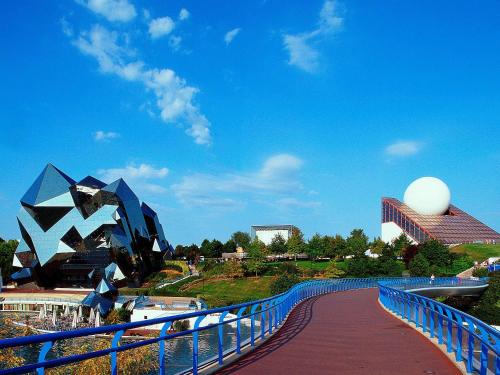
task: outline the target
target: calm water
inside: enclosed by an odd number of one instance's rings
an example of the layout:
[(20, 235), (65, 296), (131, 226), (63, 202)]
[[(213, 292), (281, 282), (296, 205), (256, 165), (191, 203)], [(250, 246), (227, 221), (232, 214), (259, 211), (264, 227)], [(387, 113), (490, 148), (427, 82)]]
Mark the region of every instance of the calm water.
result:
[[(187, 370), (192, 367), (192, 353), (193, 349), (192, 336), (189, 336), (176, 338), (166, 341), (166, 348), (167, 374), (173, 374)], [(218, 339), (218, 331), (216, 327), (199, 333), (199, 364), (217, 355)], [(55, 344), (47, 358), (56, 358), (62, 356), (64, 352), (68, 352), (69, 348), (76, 346), (92, 345), (93, 338), (86, 338), (82, 339), (65, 340)], [(12, 318), (12, 315), (5, 315), (0, 312), (0, 338), (15, 337), (23, 334), (23, 329), (6, 324), (3, 319), (6, 317)], [(32, 363), (36, 362), (41, 345), (34, 345), (29, 347), (19, 348), (15, 351), (17, 355), (25, 359), (26, 363)], [(236, 345), (236, 329), (227, 325), (223, 327), (224, 336), (224, 350), (234, 349)], [(242, 334), (242, 342), (250, 338), (250, 328), (242, 324), (241, 328)], [(157, 361), (158, 355), (159, 345), (155, 344), (149, 346), (151, 352)], [(150, 373), (155, 374), (156, 370)], [(21, 318), (17, 321), (23, 321)]]

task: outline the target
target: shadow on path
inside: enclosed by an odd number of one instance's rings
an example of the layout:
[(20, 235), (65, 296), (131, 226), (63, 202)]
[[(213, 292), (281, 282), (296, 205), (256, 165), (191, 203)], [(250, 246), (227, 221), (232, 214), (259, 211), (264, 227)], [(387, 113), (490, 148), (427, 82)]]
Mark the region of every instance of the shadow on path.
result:
[(297, 335), (304, 330), (313, 318), (313, 309), (315, 302), (321, 297), (313, 297), (313, 298), (306, 300), (293, 310), (289, 317), (281, 329), (265, 343), (254, 350), (244, 355), (236, 362), (218, 371), (217, 374), (230, 374), (235, 373), (249, 365), (269, 355), (291, 340)]

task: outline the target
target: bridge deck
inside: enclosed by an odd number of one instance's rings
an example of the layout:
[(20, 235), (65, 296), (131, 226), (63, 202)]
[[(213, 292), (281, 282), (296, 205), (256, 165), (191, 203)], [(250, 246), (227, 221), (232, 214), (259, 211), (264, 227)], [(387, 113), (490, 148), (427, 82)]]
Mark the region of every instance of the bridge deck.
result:
[(404, 374), (408, 375), (437, 374), (460, 374), (460, 372), (444, 354), (419, 333), (383, 310), (377, 302), (378, 294), (377, 289), (366, 289), (332, 294), (310, 299), (298, 306), (278, 333), (261, 346), (244, 356), (238, 361), (219, 371), (218, 374), (307, 374)]

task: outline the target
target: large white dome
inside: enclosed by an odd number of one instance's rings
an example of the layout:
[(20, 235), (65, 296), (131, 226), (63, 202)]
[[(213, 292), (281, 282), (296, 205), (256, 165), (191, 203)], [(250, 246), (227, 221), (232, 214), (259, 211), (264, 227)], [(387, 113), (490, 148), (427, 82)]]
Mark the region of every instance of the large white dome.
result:
[(419, 214), (424, 215), (441, 215), (448, 210), (451, 198), (451, 194), (449, 188), (442, 180), (434, 177), (421, 177), (412, 182), (407, 188), (404, 194), (404, 203)]

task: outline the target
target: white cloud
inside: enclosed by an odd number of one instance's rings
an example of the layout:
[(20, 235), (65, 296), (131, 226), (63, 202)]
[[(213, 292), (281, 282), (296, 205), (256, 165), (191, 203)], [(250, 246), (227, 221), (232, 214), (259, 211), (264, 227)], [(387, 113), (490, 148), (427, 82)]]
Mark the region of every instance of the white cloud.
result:
[(321, 203), (317, 201), (303, 201), (292, 197), (288, 197), (286, 198), (282, 198), (277, 201), (277, 205), (282, 208), (317, 208), (321, 206)]
[(414, 155), (421, 151), (423, 145), (421, 142), (413, 141), (399, 141), (389, 145), (385, 148), (385, 152), (387, 155), (394, 156), (402, 157)]
[(180, 11), (179, 16), (179, 20), (183, 21), (184, 20), (188, 19), (190, 16), (190, 14), (188, 10), (184, 8), (183, 7)]
[(200, 111), (194, 100), (195, 95), (199, 92), (198, 88), (189, 85), (171, 69), (147, 68), (144, 62), (140, 60), (133, 60), (134, 51), (127, 47), (118, 44), (124, 37), (116, 32), (110, 31), (99, 25), (95, 25), (88, 31), (83, 31), (73, 43), (83, 54), (94, 57), (97, 61), (101, 72), (116, 75), (126, 80), (140, 82), (156, 96), (156, 104), (160, 112), (161, 119), (167, 123), (179, 123), (188, 125), (186, 133), (192, 137), (197, 144), (211, 144), (210, 127), (210, 122)]
[(312, 73), (318, 69), (319, 63), (319, 52), (308, 44), (309, 35), (284, 35), (284, 44), (290, 55), (288, 63), (297, 67), (307, 72)]
[(224, 37), (224, 42), (225, 40), (226, 45), (229, 45), (238, 34), (240, 33), (241, 29), (242, 28), (236, 28), (227, 32)]
[(201, 206), (209, 204), (213, 206), (231, 207), (241, 207), (244, 203), (240, 198), (229, 196), (244, 193), (249, 193), (255, 195), (277, 195), (298, 193), (302, 190), (302, 184), (299, 177), (303, 164), (302, 160), (290, 154), (279, 154), (268, 158), (258, 170), (253, 172), (237, 172), (218, 175), (208, 174), (194, 174), (183, 177), (180, 183), (175, 184), (171, 187), (178, 200), (187, 206)]
[(110, 183), (122, 177), (126, 182), (132, 186), (134, 190), (155, 194), (165, 193), (168, 189), (158, 184), (149, 182), (148, 180), (156, 180), (165, 178), (169, 173), (169, 169), (165, 167), (160, 168), (156, 168), (151, 165), (143, 163), (137, 166), (134, 164), (130, 164), (122, 168), (101, 169), (97, 172), (100, 178), (107, 183)]
[(172, 35), (173, 36), (169, 37), (169, 45), (174, 51), (178, 51), (180, 48), (180, 46), (182, 39), (180, 36)]
[(93, 136), (95, 141), (106, 141), (117, 138), (121, 135), (119, 133), (108, 131), (110, 132), (108, 132), (100, 130), (95, 132), (94, 131)]
[(60, 20), (61, 25), (62, 29), (63, 32), (66, 36), (71, 37), (74, 35), (74, 31), (73, 28), (65, 18), (66, 17), (62, 17)]
[(166, 16), (165, 17), (157, 18), (150, 21), (149, 26), (149, 31), (151, 38), (156, 39), (169, 34), (175, 27), (175, 23), (170, 17)]
[(134, 18), (137, 14), (134, 5), (127, 0), (76, 0), (76, 2), (86, 7), (93, 12), (100, 15), (104, 16), (107, 20), (112, 21), (128, 22)]
[(343, 18), (338, 15), (338, 7), (335, 0), (327, 0), (324, 3), (320, 12), (318, 26), (311, 31), (297, 34), (287, 34), (283, 35), (284, 48), (288, 52), (289, 56), (288, 63), (310, 73), (318, 71), (320, 54), (315, 45), (323, 38), (334, 35), (341, 27), (343, 23)]

